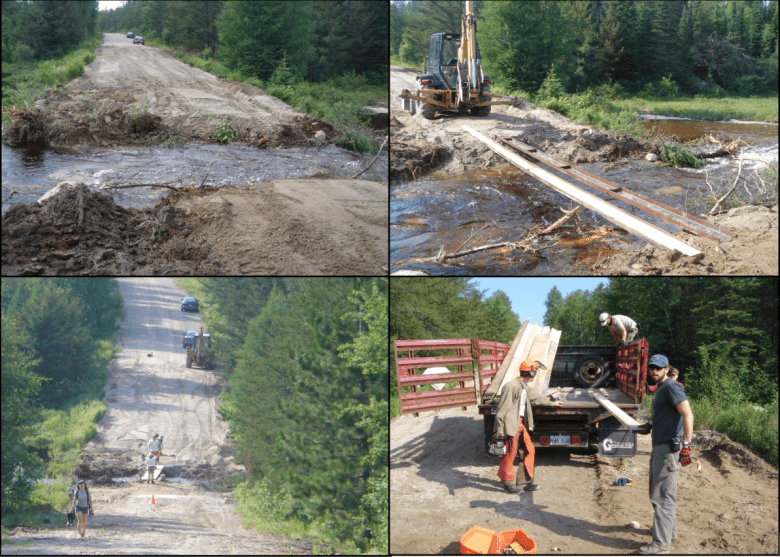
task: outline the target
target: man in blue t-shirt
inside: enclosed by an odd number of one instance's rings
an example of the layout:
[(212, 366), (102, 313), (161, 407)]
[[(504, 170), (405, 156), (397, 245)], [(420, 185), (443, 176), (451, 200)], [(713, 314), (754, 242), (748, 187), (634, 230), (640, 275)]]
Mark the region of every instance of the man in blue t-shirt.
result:
[[(648, 360), (648, 385), (657, 385), (652, 403), (652, 447), (650, 461), (650, 497), (655, 512), (651, 531), (653, 539), (652, 543), (641, 547), (638, 551), (643, 554), (668, 554), (672, 540), (677, 537), (676, 503), (677, 473), (679, 465), (686, 466), (691, 463), (690, 443), (692, 438), (694, 418), (688, 400), (682, 387), (677, 381), (668, 378), (669, 362), (665, 355), (655, 354)], [(650, 433), (649, 427), (644, 433)]]

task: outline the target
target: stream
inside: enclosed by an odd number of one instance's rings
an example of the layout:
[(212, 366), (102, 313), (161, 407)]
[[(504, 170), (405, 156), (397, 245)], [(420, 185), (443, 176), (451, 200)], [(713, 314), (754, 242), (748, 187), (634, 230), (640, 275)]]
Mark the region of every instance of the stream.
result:
[[(349, 177), (363, 170), (374, 156), (355, 153), (332, 145), (273, 149), (259, 149), (241, 144), (221, 145), (189, 143), (183, 146), (119, 147), (81, 150), (42, 148), (13, 148), (2, 144), (2, 208), (3, 214), (12, 204), (33, 202), (62, 180), (78, 180), (95, 189), (105, 184), (143, 184), (200, 185), (207, 173), (206, 185), (215, 186), (231, 185), (240, 186), (263, 181), (305, 177), (321, 173), (336, 177)], [(113, 191), (115, 203), (124, 207), (145, 208), (155, 206), (167, 193), (164, 188), (132, 188)], [(387, 181), (387, 156), (380, 156), (371, 168), (360, 179)], [(12, 194), (9, 189), (21, 192)]]
[[(555, 275), (586, 274), (593, 263), (620, 250), (643, 247), (647, 241), (615, 229), (611, 223), (593, 211), (584, 209), (558, 233), (543, 238), (532, 247), (539, 248), (558, 242), (557, 246), (540, 251), (541, 257), (506, 248), (493, 249), (452, 259), (445, 263), (423, 260), (437, 256), (442, 249), (449, 254), (483, 245), (520, 240), (535, 225), (547, 226), (564, 215), (559, 208), (570, 210), (575, 203), (509, 164), (487, 169), (471, 170), (457, 175), (435, 172), (416, 181), (391, 186), (390, 247), (391, 273), (402, 269), (424, 271), (432, 275)], [(698, 216), (710, 209), (708, 178), (712, 181), (715, 174), (726, 178), (736, 172), (737, 158), (707, 159), (702, 169), (676, 168), (641, 160), (631, 160), (620, 164), (588, 163), (576, 165), (581, 169), (679, 210)], [(716, 133), (744, 139), (750, 145), (741, 151), (746, 158), (743, 172), (777, 159), (777, 124), (726, 122), (657, 121), (647, 122), (665, 135), (677, 134), (683, 140)], [(613, 198), (579, 182), (577, 186), (670, 233), (677, 234), (680, 229), (629, 204)]]

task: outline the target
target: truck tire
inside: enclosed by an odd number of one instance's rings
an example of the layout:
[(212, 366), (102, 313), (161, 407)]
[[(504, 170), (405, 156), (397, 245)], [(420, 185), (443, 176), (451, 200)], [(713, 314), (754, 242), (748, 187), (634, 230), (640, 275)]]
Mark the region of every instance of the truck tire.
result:
[(188, 351), (186, 358), (186, 366), (187, 368), (191, 368), (192, 366), (192, 359), (190, 354)]
[[(436, 105), (431, 104), (420, 101), (420, 108), (419, 112), (422, 117), (428, 120), (431, 120), (435, 118), (436, 110)], [(426, 95), (429, 99), (431, 97)]]
[[(491, 106), (483, 106), (479, 107), (474, 107), (470, 109), (471, 115), (474, 116), (480, 116), (480, 117), (489, 115), (491, 111)], [(490, 97), (481, 96), (478, 98), (478, 102), (489, 102)], [(490, 87), (486, 84), (483, 88), (483, 92), (490, 93)]]
[(585, 388), (597, 388), (603, 385), (609, 377), (610, 373), (609, 366), (602, 356), (595, 354), (591, 354), (580, 357), (575, 364), (574, 369), (574, 378), (578, 385)]

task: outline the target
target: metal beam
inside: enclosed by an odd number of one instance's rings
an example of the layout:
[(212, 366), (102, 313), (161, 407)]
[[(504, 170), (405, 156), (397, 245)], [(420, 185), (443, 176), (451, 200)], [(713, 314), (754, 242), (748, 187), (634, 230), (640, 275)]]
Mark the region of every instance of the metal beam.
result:
[(464, 124), (463, 128), (487, 145), (490, 149), (560, 193), (572, 199), (578, 203), (600, 214), (609, 221), (622, 228), (659, 246), (672, 250), (676, 250), (687, 256), (700, 255), (700, 251), (659, 228), (652, 225), (626, 212), (571, 184), (516, 155), (485, 136)]

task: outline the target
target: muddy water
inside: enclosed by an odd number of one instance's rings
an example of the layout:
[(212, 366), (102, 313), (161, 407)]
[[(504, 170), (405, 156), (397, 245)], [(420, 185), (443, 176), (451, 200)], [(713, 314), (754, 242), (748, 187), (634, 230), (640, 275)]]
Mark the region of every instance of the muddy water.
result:
[[(321, 173), (337, 177), (349, 177), (366, 167), (373, 156), (361, 155), (333, 146), (261, 150), (241, 144), (222, 146), (210, 144), (188, 144), (181, 147), (123, 147), (88, 150), (27, 149), (2, 146), (2, 208), (3, 214), (11, 204), (34, 201), (62, 180), (69, 179), (81, 181), (95, 189), (105, 184), (170, 184), (174, 185), (201, 184), (212, 162), (206, 185), (219, 186), (229, 184), (239, 186), (266, 180), (303, 177)], [(164, 189), (135, 188), (114, 191), (114, 198), (118, 205), (139, 208), (154, 206), (167, 193)], [(369, 180), (387, 180), (387, 157), (380, 156), (374, 166), (360, 177)], [(12, 195), (7, 188), (21, 192)]]
[[(572, 209), (573, 201), (510, 166), (498, 169), (470, 171), (457, 175), (433, 174), (416, 182), (392, 186), (391, 191), (391, 272), (401, 269), (424, 270), (432, 274), (561, 275), (587, 273), (587, 268), (597, 260), (612, 254), (617, 250), (644, 246), (646, 241), (623, 232), (594, 212), (587, 209), (581, 210), (574, 225), (562, 228), (560, 233), (544, 237), (534, 247), (541, 247), (558, 241), (560, 245), (542, 252), (546, 257), (541, 258), (508, 249), (487, 251), (458, 258), (447, 264), (419, 260), (437, 255), (442, 248), (452, 254), (477, 230), (490, 223), (486, 229), (466, 244), (465, 249), (488, 244), (519, 240), (531, 227), (548, 225), (564, 215), (559, 208)], [(677, 209), (697, 215), (704, 211), (703, 194), (707, 187), (702, 173), (656, 165), (645, 161), (632, 161), (615, 169), (605, 171), (599, 163), (578, 165), (579, 168)], [(575, 184), (581, 188), (646, 221), (673, 234), (681, 230), (639, 209), (580, 183)]]
[(728, 135), (734, 138), (741, 138), (751, 143), (758, 142), (765, 142), (778, 139), (778, 123), (753, 123), (732, 121), (728, 122), (715, 122), (662, 119), (655, 119), (641, 122), (648, 131), (655, 129), (655, 133), (667, 136), (676, 135), (682, 141), (690, 141), (712, 133)]

